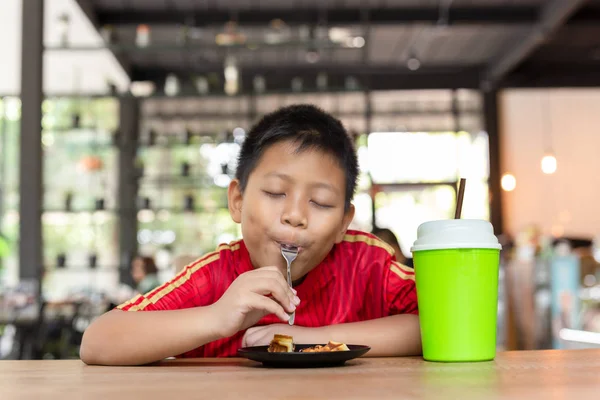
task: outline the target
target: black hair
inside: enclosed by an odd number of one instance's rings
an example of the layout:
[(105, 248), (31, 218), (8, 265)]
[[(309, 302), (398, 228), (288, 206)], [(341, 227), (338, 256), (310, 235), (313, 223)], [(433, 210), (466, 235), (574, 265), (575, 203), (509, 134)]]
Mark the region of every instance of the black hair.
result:
[(387, 228), (379, 228), (377, 227), (373, 229), (371, 233), (373, 234), (388, 244), (393, 246), (394, 245), (400, 248), (400, 245), (398, 240), (396, 236), (393, 232), (393, 231)]
[(155, 262), (153, 258), (148, 256), (141, 256), (141, 255), (136, 257), (136, 258), (141, 260), (143, 264), (143, 269), (146, 275), (147, 274), (156, 274), (158, 273), (158, 269)]
[(243, 144), (239, 155), (236, 176), (240, 183), (241, 192), (245, 190), (250, 175), (258, 163), (266, 149), (276, 143), (287, 140), (291, 140), (298, 144), (297, 153), (309, 149), (320, 150), (333, 156), (344, 172), (346, 177), (345, 194), (345, 208), (348, 210), (356, 188), (358, 172), (358, 163), (354, 146), (347, 132), (339, 120), (315, 106), (307, 104), (299, 104), (285, 107), (266, 115), (255, 125), (249, 131)]

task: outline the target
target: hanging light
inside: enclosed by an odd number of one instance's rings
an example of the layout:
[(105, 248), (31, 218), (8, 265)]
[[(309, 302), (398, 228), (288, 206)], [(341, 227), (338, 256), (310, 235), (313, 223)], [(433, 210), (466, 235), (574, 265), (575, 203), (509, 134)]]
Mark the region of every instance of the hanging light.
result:
[(516, 180), (515, 176), (509, 173), (507, 173), (502, 176), (501, 181), (501, 186), (503, 190), (508, 192), (513, 191), (516, 187)]
[(543, 173), (548, 174), (552, 174), (556, 172), (557, 168), (557, 160), (553, 153), (550, 152), (545, 154), (541, 161), (541, 168)]

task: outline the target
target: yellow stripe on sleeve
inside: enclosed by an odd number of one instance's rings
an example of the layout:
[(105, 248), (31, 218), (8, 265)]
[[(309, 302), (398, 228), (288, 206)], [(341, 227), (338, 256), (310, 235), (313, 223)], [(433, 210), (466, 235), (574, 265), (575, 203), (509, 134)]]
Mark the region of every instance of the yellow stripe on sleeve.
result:
[(143, 295), (139, 294), (138, 295), (131, 299), (117, 306), (117, 309), (121, 309), (134, 303), (138, 301), (142, 296)]
[(402, 265), (397, 263), (393, 262), (390, 267), (390, 270), (394, 273), (401, 278), (405, 280), (410, 280), (415, 281), (415, 278), (414, 273), (411, 272), (410, 274), (406, 272), (401, 267), (408, 269), (408, 267)]
[(220, 257), (220, 251), (228, 249), (232, 251), (238, 250), (240, 247), (239, 241), (229, 245), (222, 245), (217, 248), (216, 251), (207, 254), (183, 269), (182, 271), (169, 282), (165, 284), (163, 288), (148, 298), (146, 298), (139, 304), (129, 309), (131, 311), (138, 311), (143, 310), (150, 304), (156, 304), (159, 300), (187, 282), (191, 277), (192, 275), (203, 267), (219, 259)]
[(343, 239), (348, 242), (363, 242), (371, 246), (374, 246), (382, 248), (387, 251), (391, 255), (395, 254), (393, 248), (386, 243), (379, 239), (371, 237), (366, 235), (356, 234), (346, 234)]

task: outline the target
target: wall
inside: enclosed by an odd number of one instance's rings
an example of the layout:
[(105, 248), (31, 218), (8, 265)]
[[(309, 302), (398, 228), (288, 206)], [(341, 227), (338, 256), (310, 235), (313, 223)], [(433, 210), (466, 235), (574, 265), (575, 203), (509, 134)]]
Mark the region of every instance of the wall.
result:
[[(109, 50), (95, 50), (86, 52), (62, 51), (46, 52), (44, 56), (44, 93), (49, 94), (80, 93), (103, 93), (107, 91), (106, 79), (113, 81), (122, 92), (128, 88), (129, 79)], [(20, 94), (21, 46), (21, 16), (22, 0), (0, 0), (0, 95), (16, 95)], [(100, 46), (102, 42), (100, 36), (77, 4), (76, 0), (53, 0), (45, 2), (44, 23), (44, 44), (55, 46), (59, 43), (58, 17), (66, 12), (70, 18), (69, 42), (75, 46)]]
[[(548, 90), (505, 90), (500, 98), (501, 165), (502, 171), (514, 174), (517, 180), (517, 188), (511, 192), (503, 192), (505, 226), (508, 232), (514, 234), (529, 224), (536, 224), (546, 233), (586, 236), (591, 238), (600, 234), (600, 89), (552, 89)], [(553, 149), (558, 161), (558, 169), (554, 175), (542, 174), (540, 162), (549, 144)]]

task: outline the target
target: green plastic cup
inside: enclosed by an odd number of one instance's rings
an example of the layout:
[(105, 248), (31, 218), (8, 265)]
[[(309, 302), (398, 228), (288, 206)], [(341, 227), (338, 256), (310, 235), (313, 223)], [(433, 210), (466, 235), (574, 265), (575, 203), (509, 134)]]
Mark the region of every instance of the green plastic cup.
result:
[(450, 362), (469, 362), (494, 360), (496, 352), (496, 338), (499, 256), (501, 246), (494, 235), (492, 226), (489, 222), (482, 220), (455, 219), (426, 222), (419, 226), (416, 240), (412, 249), (413, 255), (424, 359), (429, 361)]

